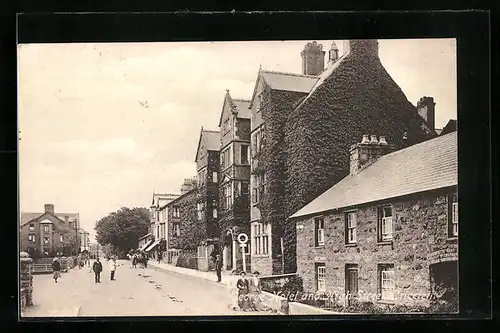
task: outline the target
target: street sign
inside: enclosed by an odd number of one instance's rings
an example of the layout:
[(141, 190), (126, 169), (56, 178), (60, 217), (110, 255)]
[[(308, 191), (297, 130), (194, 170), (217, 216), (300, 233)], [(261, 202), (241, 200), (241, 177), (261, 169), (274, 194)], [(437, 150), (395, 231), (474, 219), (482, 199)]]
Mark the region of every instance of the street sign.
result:
[(238, 242), (241, 244), (246, 244), (248, 240), (248, 236), (244, 233), (240, 233), (237, 237)]

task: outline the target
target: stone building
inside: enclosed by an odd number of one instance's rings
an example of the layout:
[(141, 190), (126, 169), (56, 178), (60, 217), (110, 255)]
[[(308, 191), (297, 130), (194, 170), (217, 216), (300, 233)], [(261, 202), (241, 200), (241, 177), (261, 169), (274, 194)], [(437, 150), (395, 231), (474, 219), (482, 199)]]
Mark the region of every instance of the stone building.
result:
[(21, 212), (20, 221), (20, 251), (27, 252), (31, 257), (40, 256), (53, 256), (59, 252), (68, 255), (76, 254), (79, 250), (79, 213), (56, 213), (53, 204), (46, 204), (44, 213), (25, 213)]
[(457, 131), (448, 134), (393, 152), (395, 146), (387, 143), (385, 137), (363, 136), (363, 140), (350, 148), (350, 174), (291, 216), (297, 231), (297, 273), (302, 277), (305, 292), (333, 294), (340, 304), (349, 305), (356, 301), (369, 302), (383, 306), (392, 305), (427, 305), (435, 298), (448, 301), (456, 305), (458, 301), (458, 202)]
[[(348, 147), (366, 131), (377, 133), (386, 133), (388, 139), (399, 149), (437, 136), (432, 126), (434, 106), (429, 98), (417, 108), (409, 102), (404, 94), (385, 69), (378, 57), (378, 40), (344, 40), (343, 55), (339, 57), (339, 51), (334, 41), (328, 51), (328, 60), (326, 64), (322, 45), (313, 42), (307, 44), (302, 52), (303, 74), (283, 73), (259, 70), (250, 106), (252, 117), (252, 199), (251, 210), (252, 268), (267, 274), (292, 273), (296, 271), (296, 231), (293, 223), (288, 223), (287, 218), (349, 173)], [(423, 105), (429, 106), (425, 111), (426, 119), (418, 114)]]
[[(241, 251), (237, 243), (236, 238), (239, 233), (244, 232), (248, 234), (250, 217), (249, 204), (250, 158), (250, 119), (249, 100), (233, 99), (227, 89), (224, 100), (219, 123), (220, 133), (219, 198), (219, 212), (218, 217), (219, 227), (223, 248), (224, 270), (242, 269), (243, 259)], [(250, 261), (249, 247), (247, 247), (245, 260), (249, 269)]]
[(206, 239), (206, 226), (199, 223), (197, 213), (198, 191), (196, 184), (196, 179), (185, 179), (181, 189), (181, 195), (166, 204), (167, 220), (167, 237), (168, 251), (195, 251), (200, 243)]
[(198, 188), (197, 213), (198, 223), (205, 225), (207, 233), (207, 238), (203, 246), (200, 245), (198, 257), (199, 269), (205, 271), (213, 268), (214, 261), (210, 259), (210, 254), (214, 251), (221, 252), (219, 239), (220, 237), (220, 231), (218, 223), (219, 189), (218, 184), (220, 159), (219, 155), (220, 143), (220, 131), (209, 131), (202, 128), (201, 131), (195, 160), (197, 167), (197, 184)]
[(143, 250), (149, 253), (153, 259), (157, 259), (160, 254), (163, 258), (163, 253), (167, 251), (167, 238), (168, 228), (166, 227), (167, 217), (167, 204), (180, 196), (178, 194), (160, 193), (153, 193), (152, 202), (150, 208), (151, 217), (150, 224), (149, 237), (147, 237), (148, 245)]

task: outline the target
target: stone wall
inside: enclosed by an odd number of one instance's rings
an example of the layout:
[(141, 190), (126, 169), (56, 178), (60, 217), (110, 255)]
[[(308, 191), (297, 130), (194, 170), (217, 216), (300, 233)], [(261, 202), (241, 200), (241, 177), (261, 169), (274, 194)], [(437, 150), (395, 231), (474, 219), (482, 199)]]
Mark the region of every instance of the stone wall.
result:
[(358, 264), (358, 284), (360, 301), (377, 301), (377, 294), (379, 294), (377, 264), (394, 264), (396, 289), (394, 304), (415, 305), (428, 305), (427, 298), (430, 292), (429, 265), (433, 263), (434, 257), (456, 259), (457, 243), (448, 239), (447, 218), (448, 213), (447, 194), (441, 190), (423, 195), (399, 198), (391, 202), (393, 209), (393, 242), (379, 243), (377, 233), (377, 205), (357, 207), (357, 245), (345, 245), (345, 216), (343, 212), (328, 213), (324, 216), (325, 226), (325, 246), (315, 248), (314, 239), (314, 217), (297, 220), (297, 226), (304, 226), (297, 233), (297, 247), (298, 275), (303, 278), (304, 292), (316, 292), (316, 264), (324, 264), (326, 273), (326, 288), (328, 293), (343, 297), (345, 293), (345, 264)]

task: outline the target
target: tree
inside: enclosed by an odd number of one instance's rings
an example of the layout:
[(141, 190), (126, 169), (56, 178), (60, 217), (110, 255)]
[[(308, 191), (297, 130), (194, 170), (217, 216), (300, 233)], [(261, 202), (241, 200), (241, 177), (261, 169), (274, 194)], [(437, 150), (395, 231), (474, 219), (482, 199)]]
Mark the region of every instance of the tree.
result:
[(145, 208), (132, 208), (123, 207), (119, 211), (113, 212), (99, 220), (95, 225), (96, 237), (97, 242), (103, 246), (109, 244), (115, 247), (117, 251), (122, 251), (128, 253), (129, 250), (137, 247), (139, 238), (148, 233), (150, 225), (150, 212)]

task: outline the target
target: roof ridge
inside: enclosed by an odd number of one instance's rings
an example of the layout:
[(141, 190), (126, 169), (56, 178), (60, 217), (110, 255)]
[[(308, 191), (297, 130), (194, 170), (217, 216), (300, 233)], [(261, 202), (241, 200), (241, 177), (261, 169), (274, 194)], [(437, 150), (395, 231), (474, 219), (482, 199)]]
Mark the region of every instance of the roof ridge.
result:
[(248, 102), (250, 102), (250, 100), (238, 98), (232, 98), (233, 101)]
[(302, 77), (310, 78), (314, 78), (318, 79), (320, 77), (318, 76), (306, 75), (302, 74), (287, 72), (274, 71), (266, 70), (261, 70), (261, 72), (271, 73), (276, 74), (286, 75)]

